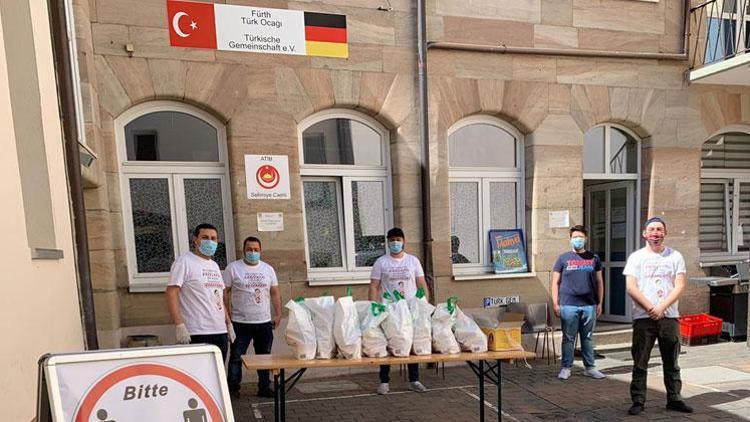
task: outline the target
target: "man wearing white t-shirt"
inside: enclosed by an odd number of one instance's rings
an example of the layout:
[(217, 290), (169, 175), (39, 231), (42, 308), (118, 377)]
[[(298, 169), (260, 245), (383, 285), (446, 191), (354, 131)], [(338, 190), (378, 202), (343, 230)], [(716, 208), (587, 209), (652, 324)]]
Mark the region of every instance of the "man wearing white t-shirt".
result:
[[(261, 242), (258, 238), (250, 236), (243, 241), (243, 259), (232, 262), (226, 267), (224, 277), (232, 324), (237, 337), (231, 346), (227, 377), (229, 390), (233, 397), (239, 397), (240, 386), (242, 375), (242, 358), (252, 341), (256, 355), (271, 353), (273, 338), (273, 329), (279, 324), (281, 313), (281, 300), (276, 273), (271, 266), (260, 260), (261, 250)], [(269, 370), (258, 370), (258, 397), (274, 397), (271, 388)], [(273, 304), (273, 316), (270, 308)]]
[(203, 223), (197, 226), (193, 233), (194, 251), (185, 253), (177, 258), (171, 267), (166, 294), (168, 308), (176, 329), (176, 343), (181, 344), (209, 343), (217, 346), (221, 351), (223, 359), (226, 360), (228, 340), (233, 340), (233, 331), (229, 323), (229, 315), (224, 304), (223, 294), (224, 290), (224, 283), (219, 265), (210, 258), (215, 254), (218, 244), (218, 230), (212, 225)]
[(644, 410), (647, 388), (648, 363), (655, 341), (658, 339), (660, 353), (663, 364), (664, 382), (667, 394), (667, 409), (692, 414), (692, 408), (685, 404), (681, 396), (681, 377), (678, 362), (680, 351), (680, 338), (678, 300), (686, 286), (686, 271), (684, 259), (679, 252), (664, 245), (667, 229), (664, 220), (658, 217), (654, 217), (646, 221), (642, 235), (647, 245), (629, 256), (623, 273), (626, 277), (627, 291), (633, 301), (633, 327), (632, 346), (633, 368), (630, 389), (631, 398), (633, 403), (628, 412), (632, 415), (638, 415)]
[[(429, 301), (429, 293), (421, 264), (417, 258), (404, 252), (405, 238), (403, 231), (399, 228), (391, 228), (386, 235), (389, 253), (378, 258), (372, 267), (369, 297), (370, 301), (382, 301), (385, 294), (387, 293), (394, 298), (394, 292), (398, 291), (404, 299), (408, 300), (414, 297), (419, 287), (425, 291), (425, 298)], [(410, 390), (423, 393), (426, 389), (419, 380), (418, 364), (408, 364), (409, 386)], [(389, 392), (389, 381), (390, 365), (380, 365), (380, 384), (377, 390), (378, 394), (385, 394)]]

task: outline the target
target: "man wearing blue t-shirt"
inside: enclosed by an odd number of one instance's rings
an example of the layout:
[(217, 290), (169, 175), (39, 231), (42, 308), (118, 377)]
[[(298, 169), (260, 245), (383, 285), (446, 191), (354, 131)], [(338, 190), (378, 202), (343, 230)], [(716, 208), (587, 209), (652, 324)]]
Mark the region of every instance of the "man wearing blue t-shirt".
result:
[(555, 314), (560, 317), (563, 335), (562, 344), (561, 371), (557, 377), (564, 381), (570, 377), (574, 353), (574, 342), (576, 335), (580, 334), (582, 355), (585, 367), (584, 375), (597, 379), (607, 377), (595, 367), (595, 361), (592, 338), (596, 318), (601, 315), (604, 289), (601, 262), (598, 256), (586, 249), (587, 231), (583, 226), (577, 225), (570, 228), (570, 242), (572, 250), (559, 256), (554, 266), (551, 291)]

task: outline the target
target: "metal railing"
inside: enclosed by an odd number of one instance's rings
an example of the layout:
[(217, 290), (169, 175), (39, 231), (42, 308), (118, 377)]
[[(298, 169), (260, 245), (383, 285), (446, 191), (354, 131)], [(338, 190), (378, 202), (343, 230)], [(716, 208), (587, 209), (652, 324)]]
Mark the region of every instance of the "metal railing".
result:
[(744, 54), (750, 50), (750, 14), (748, 10), (750, 0), (708, 0), (690, 9), (691, 45), (692, 56), (691, 69), (696, 69), (711, 64), (723, 61), (741, 54)]

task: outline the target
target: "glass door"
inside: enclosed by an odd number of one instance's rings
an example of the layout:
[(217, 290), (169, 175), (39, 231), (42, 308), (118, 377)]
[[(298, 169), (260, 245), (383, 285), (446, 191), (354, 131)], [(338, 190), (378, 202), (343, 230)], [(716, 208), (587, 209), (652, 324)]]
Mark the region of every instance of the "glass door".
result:
[(622, 181), (592, 185), (585, 188), (585, 212), (586, 226), (589, 231), (589, 249), (598, 255), (602, 262), (605, 291), (604, 296), (603, 313), (600, 319), (605, 321), (620, 322), (631, 322), (631, 300), (627, 294), (625, 278), (622, 273), (628, 256), (635, 248), (635, 181)]

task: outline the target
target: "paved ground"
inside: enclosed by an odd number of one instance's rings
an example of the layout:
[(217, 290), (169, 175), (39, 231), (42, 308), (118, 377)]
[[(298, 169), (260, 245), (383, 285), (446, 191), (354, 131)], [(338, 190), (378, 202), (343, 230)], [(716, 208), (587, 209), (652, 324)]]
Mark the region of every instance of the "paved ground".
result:
[[(722, 343), (714, 345), (684, 348), (680, 363), (683, 370), (683, 395), (697, 412), (689, 417), (664, 410), (665, 398), (661, 377), (661, 363), (656, 350), (652, 362), (646, 413), (641, 417), (627, 417), (626, 411), (630, 403), (628, 392), (631, 364), (628, 352), (613, 352), (597, 363), (609, 377), (603, 380), (593, 380), (581, 375), (581, 369), (575, 370), (570, 380), (564, 382), (556, 379), (558, 367), (539, 360), (530, 362), (533, 368), (510, 364), (503, 364), (502, 401), (503, 419), (511, 421), (572, 420), (611, 421), (625, 419), (634, 420), (687, 420), (702, 421), (725, 420), (750, 420), (750, 351), (744, 343)], [(421, 369), (421, 379), (430, 390), (422, 394), (406, 391), (406, 382), (399, 378), (399, 369), (393, 368), (390, 394), (383, 396), (373, 394), (378, 382), (376, 373), (354, 373), (325, 378), (304, 377), (287, 395), (287, 421), (435, 421), (477, 421), (479, 417), (477, 378), (467, 366), (446, 367), (444, 378), (433, 370)], [(253, 384), (244, 384), (242, 397), (234, 403), (235, 418), (239, 421), (273, 421), (273, 400), (256, 398)], [(497, 420), (496, 388), (488, 382), (485, 408), (487, 420)]]

